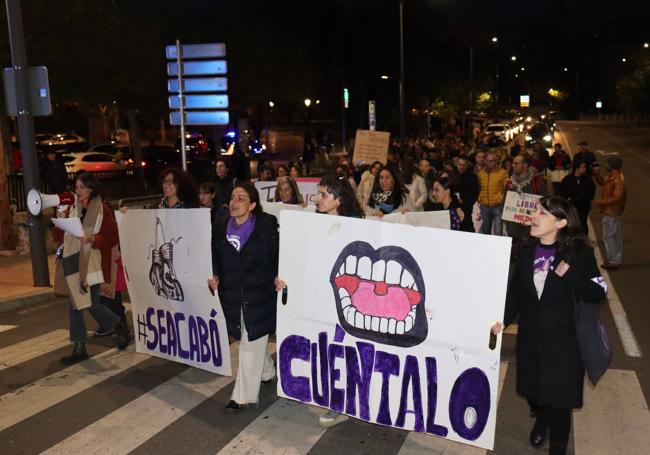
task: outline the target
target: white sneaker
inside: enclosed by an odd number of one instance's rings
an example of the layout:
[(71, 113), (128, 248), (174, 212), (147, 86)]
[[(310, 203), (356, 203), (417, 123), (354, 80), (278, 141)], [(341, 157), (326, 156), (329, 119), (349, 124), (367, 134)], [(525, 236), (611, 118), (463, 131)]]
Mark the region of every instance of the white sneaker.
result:
[(330, 410), (324, 414), (320, 416), (319, 421), (321, 426), (326, 428), (334, 426), (345, 421), (349, 419), (349, 416), (342, 414)]

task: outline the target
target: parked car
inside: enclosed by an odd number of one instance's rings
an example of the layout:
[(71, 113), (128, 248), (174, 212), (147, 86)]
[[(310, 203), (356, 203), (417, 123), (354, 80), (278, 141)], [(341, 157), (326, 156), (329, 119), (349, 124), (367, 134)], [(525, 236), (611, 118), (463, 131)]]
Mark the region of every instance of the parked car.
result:
[(62, 155), (62, 159), (66, 167), (68, 173), (92, 172), (105, 171), (114, 171), (123, 170), (125, 166), (124, 162), (113, 155), (95, 152), (82, 152), (78, 153), (70, 153)]
[(118, 158), (123, 158), (119, 155), (128, 156), (132, 148), (129, 145), (122, 142), (116, 141), (112, 141), (108, 143), (97, 144), (92, 147), (87, 151), (93, 152), (104, 153), (114, 155)]
[(485, 130), (488, 133), (493, 134), (497, 137), (507, 142), (512, 138), (512, 131), (511, 133), (512, 128), (509, 124), (505, 123), (494, 123), (488, 125)]

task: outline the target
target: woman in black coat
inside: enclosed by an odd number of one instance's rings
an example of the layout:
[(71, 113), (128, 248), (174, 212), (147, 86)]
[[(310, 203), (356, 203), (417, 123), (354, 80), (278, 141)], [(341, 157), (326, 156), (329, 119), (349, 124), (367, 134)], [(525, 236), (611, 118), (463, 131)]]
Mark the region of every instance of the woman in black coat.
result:
[[(517, 353), (517, 392), (526, 397), (537, 419), (529, 436), (533, 447), (542, 447), (550, 427), (550, 454), (565, 454), (569, 435), (572, 409), (582, 407), (584, 371), (576, 336), (574, 313), (574, 297), (588, 303), (600, 303), (605, 299), (607, 286), (601, 276), (592, 250), (585, 240), (575, 207), (560, 197), (542, 198), (531, 223), (531, 237), (536, 239), (523, 250), (513, 273), (507, 296), (504, 323), (506, 327), (518, 317)], [(497, 334), (505, 327), (498, 322), (492, 329)]]
[(279, 241), (276, 217), (262, 212), (257, 190), (250, 182), (242, 181), (236, 183), (231, 195), (229, 206), (229, 215), (218, 219), (213, 226), (212, 239), (213, 277), (207, 281), (212, 290), (218, 290), (227, 325), (229, 335), (239, 339), (239, 366), (234, 389), (227, 410), (241, 410), (246, 404), (258, 402), (260, 383), (270, 381), (276, 374), (270, 354), (266, 350), (269, 334), (275, 333), (276, 321), (276, 281), (278, 266)]

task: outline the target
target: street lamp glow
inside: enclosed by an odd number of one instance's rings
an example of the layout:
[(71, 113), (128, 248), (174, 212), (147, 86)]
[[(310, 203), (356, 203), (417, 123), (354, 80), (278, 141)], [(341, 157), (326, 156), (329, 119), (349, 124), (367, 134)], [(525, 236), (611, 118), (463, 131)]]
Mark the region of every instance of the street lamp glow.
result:
[(310, 107), (311, 103), (311, 99), (308, 98), (304, 100), (304, 103), (306, 107)]
[(320, 100), (318, 98), (315, 102), (316, 104), (320, 104)]
[(268, 105), (270, 105), (268, 106), (272, 108), (274, 107), (274, 103), (273, 101), (269, 101)]
[(525, 71), (525, 67), (521, 67), (521, 70), (522, 72)]
[(497, 43), (498, 42), (498, 38), (495, 36), (491, 38), (491, 40), (493, 43)]
[(621, 60), (622, 62), (626, 62), (627, 61), (626, 58), (622, 58)]
[(519, 74), (515, 74), (515, 78), (518, 78), (519, 76)]
[(387, 80), (389, 79), (389, 76), (385, 75), (381, 75), (380, 77), (382, 78), (380, 79)]
[(564, 67), (564, 71), (567, 72), (568, 72), (568, 68), (566, 67)]
[(517, 60), (517, 57), (513, 55), (512, 57), (511, 55), (511, 61), (513, 61), (513, 62)]
[(646, 42), (643, 44), (644, 49), (645, 48), (649, 48), (650, 47), (650, 43)]

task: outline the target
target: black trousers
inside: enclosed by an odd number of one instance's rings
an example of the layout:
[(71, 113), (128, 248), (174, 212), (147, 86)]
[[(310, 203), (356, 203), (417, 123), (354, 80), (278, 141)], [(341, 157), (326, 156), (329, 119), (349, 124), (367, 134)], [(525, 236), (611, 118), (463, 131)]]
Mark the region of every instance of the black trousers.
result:
[(556, 409), (538, 406), (534, 401), (529, 398), (527, 398), (531, 410), (537, 419), (547, 424), (550, 429), (550, 440), (551, 444), (555, 443), (564, 443), (568, 442), (571, 425), (571, 409)]

